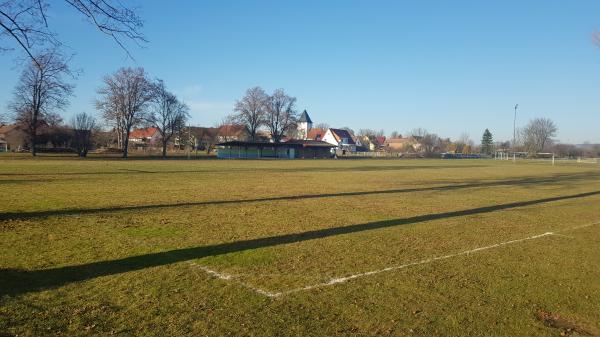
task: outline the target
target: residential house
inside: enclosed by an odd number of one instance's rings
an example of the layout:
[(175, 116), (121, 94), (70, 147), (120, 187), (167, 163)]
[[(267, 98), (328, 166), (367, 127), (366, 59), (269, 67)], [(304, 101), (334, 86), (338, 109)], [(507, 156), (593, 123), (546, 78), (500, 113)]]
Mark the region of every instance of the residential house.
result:
[(322, 140), (326, 132), (326, 130), (319, 128), (313, 128), (308, 132), (307, 139), (310, 140)]
[(384, 145), (386, 137), (384, 136), (365, 136), (367, 135), (358, 137), (358, 139), (362, 145), (359, 147), (363, 149), (364, 150), (359, 150), (358, 142), (357, 145), (357, 151), (379, 151), (384, 149)]
[(145, 128), (136, 129), (132, 130), (129, 135), (129, 142), (130, 146), (137, 148), (141, 148), (154, 147), (159, 146), (159, 144), (161, 137), (159, 130), (155, 127), (149, 127)]
[(383, 149), (386, 139), (386, 137), (384, 136), (376, 136), (375, 139), (375, 141), (377, 145), (377, 149)]
[(356, 143), (353, 137), (349, 131), (343, 129), (339, 129), (329, 128), (326, 132), (322, 139), (324, 141), (335, 146), (339, 150), (345, 151), (356, 152)]
[(411, 137), (403, 138), (399, 137), (397, 138), (390, 138), (385, 140), (383, 144), (386, 151), (395, 152), (408, 152), (412, 148), (413, 148), (416, 143), (415, 139)]
[(375, 151), (375, 146), (370, 136), (362, 135), (358, 135), (360, 136), (354, 136), (353, 139), (355, 141), (356, 145), (356, 151), (361, 152)]
[(6, 125), (0, 125), (0, 151), (20, 151), (24, 150), (28, 148), (28, 141), (26, 132), (24, 131), (22, 127), (16, 124), (8, 124)]

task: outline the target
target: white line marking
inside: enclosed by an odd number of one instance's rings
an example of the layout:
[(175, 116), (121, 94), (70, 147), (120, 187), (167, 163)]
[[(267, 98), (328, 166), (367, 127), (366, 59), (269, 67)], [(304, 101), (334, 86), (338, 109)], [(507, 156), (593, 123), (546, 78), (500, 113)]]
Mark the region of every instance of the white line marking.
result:
[(600, 221), (592, 223), (590, 223), (582, 225), (569, 228), (557, 231), (560, 232), (575, 230), (583, 228), (589, 227), (600, 224)]
[[(402, 269), (413, 266), (431, 263), (437, 261), (474, 253), (507, 245), (541, 238), (552, 235), (557, 236), (567, 236), (553, 232), (546, 232), (544, 233), (524, 238), (507, 241), (487, 246), (472, 249), (452, 254), (425, 259), (401, 265), (387, 267), (382, 269), (364, 272), (342, 277), (333, 278), (325, 282), (292, 289), (278, 292), (272, 292), (259, 288), (235, 278), (235, 276), (218, 272), (196, 263), (190, 261), (190, 264), (199, 268), (212, 276), (220, 279), (234, 282), (261, 295), (272, 298), (275, 298), (290, 294), (338, 284), (347, 282), (351, 280), (382, 273)], [(565, 229), (556, 231), (561, 232), (579, 229), (600, 224), (600, 221), (592, 223)]]
[(573, 239), (575, 238), (572, 236), (570, 236), (562, 234), (555, 233), (552, 235), (566, 238)]
[(268, 297), (274, 297), (279, 296), (275, 293), (273, 293), (260, 288), (259, 288), (235, 278), (235, 276), (215, 271), (204, 266), (193, 262), (190, 262), (189, 264), (200, 269), (210, 275), (218, 279), (230, 281), (234, 282), (243, 287), (251, 290), (261, 295)]
[(370, 271), (351, 275), (343, 277), (334, 278), (326, 282), (321, 283), (305, 287), (288, 290), (276, 294), (279, 296), (297, 292), (307, 290), (343, 283), (355, 279), (376, 274), (397, 270), (413, 266), (430, 263), (436, 261), (469, 254), (502, 246), (540, 238), (555, 234), (552, 232), (547, 232), (542, 234), (532, 236), (525, 238), (507, 241), (495, 244), (489, 246), (481, 247), (453, 254), (450, 254), (431, 258), (413, 262), (401, 265), (388, 267), (383, 269)]
[(234, 276), (228, 274), (220, 273), (216, 271), (210, 269), (204, 266), (192, 262), (189, 264), (191, 264), (201, 269), (208, 274), (217, 278), (224, 280), (229, 280), (233, 279)]

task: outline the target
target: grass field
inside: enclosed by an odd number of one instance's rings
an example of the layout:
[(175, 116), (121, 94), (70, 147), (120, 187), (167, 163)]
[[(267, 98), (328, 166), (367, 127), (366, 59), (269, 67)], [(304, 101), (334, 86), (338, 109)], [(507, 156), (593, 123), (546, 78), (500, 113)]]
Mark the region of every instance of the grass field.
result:
[(152, 336), (206, 335), (259, 336), (393, 335), (422, 336), (519, 336), (600, 335), (600, 167), (593, 165), (505, 162), (486, 160), (303, 160), (292, 161), (138, 160), (15, 159), (0, 157), (0, 336), (91, 335)]

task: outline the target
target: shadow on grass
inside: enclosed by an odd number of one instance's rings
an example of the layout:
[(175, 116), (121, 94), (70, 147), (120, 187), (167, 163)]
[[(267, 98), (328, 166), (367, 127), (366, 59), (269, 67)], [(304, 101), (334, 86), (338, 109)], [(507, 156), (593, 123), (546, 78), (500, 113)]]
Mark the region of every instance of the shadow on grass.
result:
[(45, 160), (50, 161), (55, 160), (92, 161), (96, 160), (109, 161), (125, 161), (154, 160), (158, 161), (175, 160), (179, 161), (206, 160), (223, 160), (216, 157), (216, 154), (207, 155), (203, 154), (191, 154), (190, 158), (185, 154), (180, 153), (170, 154), (164, 159), (161, 154), (143, 154), (131, 153), (127, 158), (123, 158), (121, 153), (109, 154), (105, 154), (89, 153), (87, 157), (80, 157), (74, 153), (39, 153), (34, 157), (28, 152), (24, 152), (20, 153), (0, 153), (0, 159), (17, 160)]
[(399, 171), (415, 169), (455, 169), (490, 167), (491, 165), (472, 164), (466, 165), (433, 165), (400, 165), (396, 166), (384, 165), (372, 165), (341, 167), (310, 167), (288, 168), (229, 168), (198, 170), (160, 170), (156, 171), (148, 170), (130, 169), (122, 168), (117, 171), (76, 172), (32, 173), (2, 173), (2, 176), (78, 176), (101, 175), (120, 175), (143, 174), (170, 174), (193, 173), (218, 173), (222, 174), (231, 173), (254, 173), (258, 174), (271, 173), (296, 173), (329, 172), (360, 172), (383, 171)]
[(7, 269), (0, 270), (0, 296), (15, 295), (63, 286), (71, 283), (93, 279), (99, 277), (112, 275), (196, 259), (211, 256), (294, 243), (366, 231), (443, 219), (460, 217), (558, 201), (600, 195), (600, 191), (593, 191), (571, 195), (516, 202), (456, 211), (423, 215), (418, 216), (359, 224), (301, 232), (213, 245), (178, 249), (129, 257), (113, 260), (96, 262), (79, 265), (29, 271), (25, 270)]
[(50, 210), (27, 212), (10, 212), (0, 213), (0, 220), (23, 220), (57, 216), (81, 215), (103, 213), (113, 213), (127, 211), (136, 211), (182, 207), (235, 204), (284, 201), (327, 198), (359, 196), (392, 194), (422, 192), (433, 191), (448, 191), (472, 188), (518, 185), (523, 186), (563, 183), (595, 178), (600, 178), (600, 174), (588, 174), (557, 175), (541, 178), (529, 177), (507, 180), (477, 182), (439, 186), (367, 191), (312, 194), (287, 196), (280, 196), (260, 198), (229, 200), (216, 200), (163, 204), (122, 206), (95, 208), (85, 208)]
[(7, 180), (3, 179), (0, 179), (0, 185), (18, 185), (33, 184), (46, 183), (54, 181), (51, 179), (39, 179), (35, 178), (33, 179), (11, 179)]

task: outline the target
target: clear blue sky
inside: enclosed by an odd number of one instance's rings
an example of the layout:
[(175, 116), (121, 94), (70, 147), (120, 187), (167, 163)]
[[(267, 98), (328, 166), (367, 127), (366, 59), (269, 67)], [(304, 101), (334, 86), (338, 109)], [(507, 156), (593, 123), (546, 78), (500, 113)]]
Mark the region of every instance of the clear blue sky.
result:
[[(145, 22), (144, 32), (150, 43), (143, 49), (131, 46), (135, 61), (130, 60), (113, 42), (85, 23), (74, 11), (53, 0), (50, 25), (76, 53), (74, 66), (85, 71), (76, 82), (77, 88), (70, 107), (62, 114), (66, 117), (80, 111), (95, 112), (93, 102), (102, 77), (122, 66), (142, 66), (154, 77), (159, 77), (192, 107), (192, 124), (211, 126), (231, 111), (234, 103), (248, 87), (259, 85), (269, 91), (280, 88), (297, 97), (299, 109), (307, 109), (315, 123), (324, 122), (336, 127), (369, 128), (405, 133), (414, 127), (423, 127), (442, 136), (454, 138), (465, 132), (478, 142), (484, 129), (489, 128), (497, 140), (512, 139), (512, 116), (514, 103), (519, 103), (518, 126), (535, 117), (549, 117), (559, 125), (559, 141), (575, 143), (600, 141), (600, 49), (592, 43), (591, 33), (600, 29), (600, 1), (230, 1), (141, 1), (136, 3)], [(0, 54), (0, 109), (5, 108), (20, 71), (14, 67), (15, 52)]]

